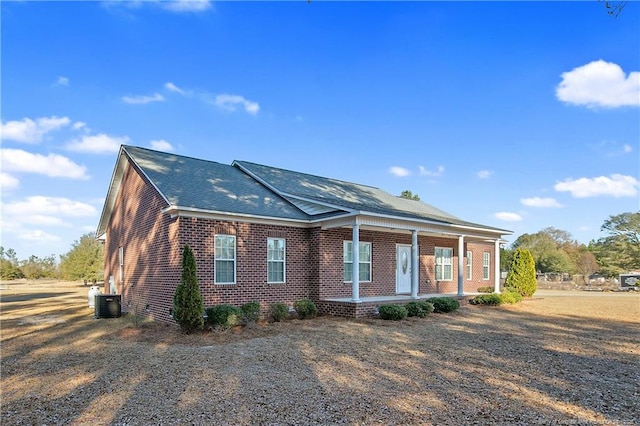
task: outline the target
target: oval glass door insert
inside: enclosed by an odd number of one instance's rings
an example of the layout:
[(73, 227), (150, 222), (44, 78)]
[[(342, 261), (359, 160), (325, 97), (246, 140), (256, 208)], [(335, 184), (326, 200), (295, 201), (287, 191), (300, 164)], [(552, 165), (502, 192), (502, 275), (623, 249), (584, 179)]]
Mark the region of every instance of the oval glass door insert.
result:
[(402, 251), (401, 258), (401, 262), (403, 275), (407, 273), (408, 265), (408, 256), (406, 251)]

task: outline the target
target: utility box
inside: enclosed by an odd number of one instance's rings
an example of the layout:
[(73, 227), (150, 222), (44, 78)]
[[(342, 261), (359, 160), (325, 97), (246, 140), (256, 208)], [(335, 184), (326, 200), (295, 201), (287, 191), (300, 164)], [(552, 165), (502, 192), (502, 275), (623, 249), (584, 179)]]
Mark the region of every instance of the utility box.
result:
[(117, 318), (121, 316), (121, 295), (107, 294), (95, 294), (95, 311), (94, 315), (96, 319), (103, 318)]

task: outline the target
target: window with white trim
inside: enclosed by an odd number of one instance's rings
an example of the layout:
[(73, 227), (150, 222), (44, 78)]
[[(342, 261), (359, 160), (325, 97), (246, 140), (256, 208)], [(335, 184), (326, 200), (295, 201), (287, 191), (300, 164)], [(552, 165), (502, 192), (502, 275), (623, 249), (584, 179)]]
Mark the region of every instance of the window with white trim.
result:
[(467, 276), (467, 280), (471, 280), (472, 278), (472, 268), (473, 252), (469, 250), (467, 251), (466, 262)]
[[(371, 282), (371, 242), (359, 242), (359, 282)], [(344, 241), (343, 246), (344, 281), (345, 282), (352, 282), (353, 278), (353, 241)]]
[(483, 255), (483, 280), (489, 280), (490, 278), (490, 253), (488, 252), (484, 252)]
[(279, 238), (267, 238), (267, 283), (285, 283), (285, 239)]
[(119, 275), (119, 281), (122, 283), (124, 280), (124, 250), (122, 246), (121, 245), (118, 249), (118, 255)]
[(437, 281), (451, 281), (453, 278), (453, 249), (449, 248), (435, 247), (435, 265), (436, 271), (435, 276)]
[(215, 278), (214, 282), (217, 284), (235, 284), (236, 258), (236, 237), (232, 235), (215, 235), (215, 259), (214, 272)]

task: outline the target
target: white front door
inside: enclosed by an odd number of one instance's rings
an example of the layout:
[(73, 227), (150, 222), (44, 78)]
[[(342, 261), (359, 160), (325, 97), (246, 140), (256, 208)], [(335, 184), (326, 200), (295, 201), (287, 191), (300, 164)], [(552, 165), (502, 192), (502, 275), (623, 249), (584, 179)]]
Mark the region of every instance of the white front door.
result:
[(397, 267), (396, 276), (396, 293), (411, 293), (411, 275), (412, 271), (411, 264), (411, 245), (397, 245), (397, 250), (396, 263)]

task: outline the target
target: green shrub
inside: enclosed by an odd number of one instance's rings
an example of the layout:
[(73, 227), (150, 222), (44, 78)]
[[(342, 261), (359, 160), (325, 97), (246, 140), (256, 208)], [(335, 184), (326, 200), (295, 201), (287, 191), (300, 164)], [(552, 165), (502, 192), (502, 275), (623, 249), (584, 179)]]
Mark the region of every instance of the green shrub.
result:
[(269, 312), (271, 317), (275, 322), (279, 322), (285, 319), (289, 316), (289, 308), (286, 304), (282, 303), (272, 303), (269, 308)]
[(456, 310), (461, 306), (457, 300), (450, 297), (435, 297), (427, 300), (429, 303), (433, 304), (435, 313), (446, 313), (451, 312)]
[(309, 299), (302, 299), (294, 302), (294, 309), (300, 319), (314, 318), (317, 314), (317, 308), (313, 302)]
[(250, 324), (255, 323), (258, 321), (260, 314), (260, 302), (249, 302), (242, 305), (240, 309), (241, 309), (243, 315), (242, 319), (245, 324)]
[(207, 319), (207, 324), (217, 328), (227, 329), (240, 324), (244, 312), (240, 308), (231, 305), (221, 304), (206, 309)]
[(204, 309), (203, 299), (201, 295), (197, 279), (196, 262), (192, 251), (188, 245), (184, 246), (182, 258), (182, 271), (181, 280), (174, 293), (172, 315), (174, 319), (178, 324), (183, 332), (188, 333), (202, 329), (204, 325), (203, 313)]
[(419, 301), (412, 301), (408, 303), (404, 306), (407, 311), (409, 317), (415, 317), (424, 318), (429, 314), (433, 312), (434, 308), (432, 304), (423, 300)]
[(533, 258), (530, 251), (526, 249), (521, 249), (519, 248), (514, 251), (508, 274), (505, 281), (505, 289), (512, 289), (525, 297), (529, 297), (533, 295), (537, 288), (535, 265)]
[(434, 312), (434, 305), (431, 303), (425, 300), (422, 300), (418, 302), (422, 307), (423, 311), (426, 315), (430, 314)]
[(502, 302), (505, 303), (510, 304), (514, 304), (522, 301), (523, 298), (521, 294), (517, 292), (508, 290), (506, 290), (501, 294)]
[(490, 293), (492, 294), (485, 294), (477, 296), (470, 300), (469, 303), (475, 305), (483, 305), (496, 306), (502, 304), (503, 302), (502, 298), (500, 294)]
[(380, 305), (379, 310), (380, 318), (387, 320), (401, 320), (407, 317), (408, 313), (407, 309), (403, 306), (391, 304), (386, 305)]
[(482, 293), (492, 293), (494, 292), (494, 288), (490, 286), (482, 286), (477, 288), (477, 292)]

